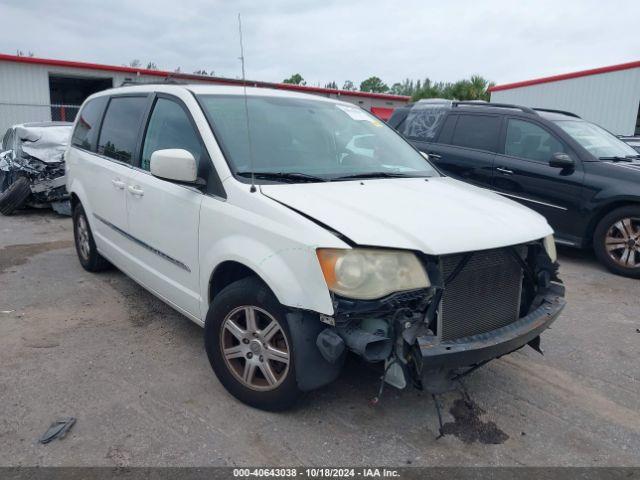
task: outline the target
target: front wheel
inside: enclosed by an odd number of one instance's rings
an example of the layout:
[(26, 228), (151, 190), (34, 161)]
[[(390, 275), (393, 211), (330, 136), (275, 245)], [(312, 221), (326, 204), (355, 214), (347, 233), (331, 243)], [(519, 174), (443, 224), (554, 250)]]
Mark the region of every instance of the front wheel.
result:
[(85, 211), (80, 203), (74, 209), (72, 214), (75, 245), (77, 254), (82, 267), (86, 270), (92, 272), (98, 272), (109, 268), (110, 264), (105, 258), (101, 256), (97, 249), (89, 223)]
[(598, 224), (594, 233), (594, 250), (599, 260), (611, 271), (617, 274), (634, 278), (640, 278), (640, 206), (630, 206), (616, 209), (605, 216)]
[(285, 315), (286, 311), (267, 287), (256, 277), (247, 277), (226, 287), (216, 296), (209, 309), (205, 324), (205, 347), (211, 365), (218, 379), (230, 393), (244, 403), (260, 409), (274, 411), (287, 409), (294, 404), (300, 393), (296, 380), (293, 344)]

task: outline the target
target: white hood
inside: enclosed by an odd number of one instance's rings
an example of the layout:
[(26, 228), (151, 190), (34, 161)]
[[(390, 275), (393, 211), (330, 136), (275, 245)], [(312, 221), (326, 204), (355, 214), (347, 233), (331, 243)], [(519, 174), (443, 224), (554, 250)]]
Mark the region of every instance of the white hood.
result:
[(491, 192), (450, 178), (380, 179), (315, 183), (264, 185), (260, 187), (263, 194), (309, 216), (341, 233), (359, 245), (388, 247), (421, 251), (428, 254), (439, 255), (507, 246), (543, 238), (553, 232), (543, 216), (521, 205)]

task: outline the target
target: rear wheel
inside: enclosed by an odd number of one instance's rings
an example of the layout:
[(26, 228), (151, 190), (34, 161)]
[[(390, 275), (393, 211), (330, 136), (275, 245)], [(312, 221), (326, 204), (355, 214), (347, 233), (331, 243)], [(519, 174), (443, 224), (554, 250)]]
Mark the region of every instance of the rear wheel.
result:
[(618, 274), (634, 278), (640, 278), (640, 206), (630, 206), (616, 209), (605, 216), (596, 227), (594, 234), (594, 250), (599, 260), (611, 271)]
[(243, 402), (254, 407), (266, 410), (283, 410), (293, 405), (300, 394), (296, 381), (293, 357), (293, 345), (285, 315), (286, 311), (267, 287), (258, 278), (250, 277), (235, 282), (224, 289), (216, 296), (210, 307), (205, 324), (205, 346), (210, 363), (219, 380), (231, 394)]
[(27, 201), (31, 193), (29, 178), (23, 177), (19, 177), (12, 183), (8, 187), (5, 191), (0, 194), (0, 213), (6, 215), (10, 215), (17, 209), (21, 208)]
[(76, 250), (80, 263), (85, 270), (92, 272), (97, 272), (102, 271), (110, 267), (110, 263), (103, 257), (99, 254), (92, 234), (86, 214), (81, 204), (78, 204), (73, 211), (73, 217), (74, 237)]

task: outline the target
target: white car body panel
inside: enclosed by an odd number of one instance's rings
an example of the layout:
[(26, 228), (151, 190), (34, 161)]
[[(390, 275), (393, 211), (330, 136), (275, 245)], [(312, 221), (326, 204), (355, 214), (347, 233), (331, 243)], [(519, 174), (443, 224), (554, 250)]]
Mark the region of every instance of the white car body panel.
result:
[(446, 177), (439, 178), (377, 179), (340, 182), (273, 185), (262, 185), (261, 190), (264, 194), (310, 216), (341, 233), (359, 245), (376, 246), (415, 250), (434, 255), (440, 255), (495, 248), (522, 243), (542, 238), (552, 233), (552, 229), (541, 215), (519, 204), (483, 189)]
[[(192, 93), (242, 95), (242, 87), (201, 86), (154, 85), (118, 88), (117, 93), (164, 92), (180, 98), (190, 112), (225, 191), (226, 198), (202, 193), (192, 186), (176, 184), (153, 176), (147, 172), (71, 146), (67, 150), (67, 188), (84, 206), (99, 252), (143, 286), (202, 326), (209, 307), (212, 274), (225, 262), (238, 262), (251, 269), (264, 281), (283, 305), (332, 315), (333, 304), (316, 255), (316, 248), (351, 248), (349, 243), (322, 225), (328, 226), (359, 245), (408, 249), (436, 255), (494, 248), (541, 239), (553, 232), (542, 216), (516, 203), (484, 190), (446, 178), (382, 179), (340, 182), (261, 185), (253, 193), (249, 185), (234, 178), (205, 117)], [(248, 94), (271, 96), (311, 98), (300, 93), (247, 88)], [(343, 102), (312, 96), (314, 100), (350, 105)], [(89, 99), (117, 92), (111, 90), (93, 95)]]

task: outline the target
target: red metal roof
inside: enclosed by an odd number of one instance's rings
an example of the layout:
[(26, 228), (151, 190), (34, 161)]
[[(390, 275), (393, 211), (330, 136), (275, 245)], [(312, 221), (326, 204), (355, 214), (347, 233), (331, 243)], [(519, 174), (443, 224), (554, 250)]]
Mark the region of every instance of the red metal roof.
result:
[[(169, 77), (182, 80), (191, 80), (208, 81), (219, 84), (243, 85), (242, 80), (202, 75), (190, 74), (123, 66), (118, 66), (62, 60), (0, 54), (0, 61), (5, 61), (63, 67), (125, 73), (153, 76), (165, 78)], [(291, 90), (310, 93), (331, 94), (343, 96), (350, 96), (409, 102), (410, 97), (397, 95), (344, 90), (269, 82), (246, 80), (247, 86)]]
[(636, 61), (626, 63), (592, 69), (575, 72), (540, 78), (524, 81), (494, 86), (488, 89), (491, 92), (511, 89), (552, 82), (600, 74), (624, 70), (636, 68), (640, 68), (640, 61)]

